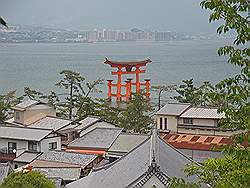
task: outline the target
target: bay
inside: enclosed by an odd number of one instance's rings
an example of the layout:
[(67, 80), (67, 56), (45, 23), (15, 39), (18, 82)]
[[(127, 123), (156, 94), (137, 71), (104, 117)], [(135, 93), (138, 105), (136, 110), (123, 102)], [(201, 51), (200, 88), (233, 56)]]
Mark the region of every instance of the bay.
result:
[[(112, 78), (110, 66), (103, 63), (106, 58), (119, 61), (126, 60), (139, 60), (149, 58), (154, 62), (148, 64), (146, 72), (141, 78), (150, 78), (153, 85), (160, 84), (180, 84), (182, 80), (193, 78), (197, 84), (207, 80), (215, 83), (222, 79), (236, 74), (239, 70), (237, 67), (226, 63), (227, 57), (219, 57), (217, 54), (217, 48), (231, 42), (222, 38), (221, 40), (193, 40), (179, 41), (157, 42), (148, 42), (143, 41), (131, 42), (95, 43), (26, 43), (12, 44), (0, 43), (0, 94), (16, 89), (20, 94), (25, 86), (37, 89), (43, 92), (55, 89), (54, 83), (60, 79), (59, 72), (65, 69), (77, 71), (81, 73), (89, 80), (101, 78), (105, 80)], [(107, 90), (106, 82), (102, 88), (106, 97)]]

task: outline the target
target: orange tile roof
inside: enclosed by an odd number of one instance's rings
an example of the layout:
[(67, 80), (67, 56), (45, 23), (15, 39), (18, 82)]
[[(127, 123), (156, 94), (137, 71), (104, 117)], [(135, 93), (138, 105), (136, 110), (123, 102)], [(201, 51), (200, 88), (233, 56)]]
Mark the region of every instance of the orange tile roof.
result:
[(161, 134), (161, 138), (170, 144), (178, 149), (183, 149), (202, 150), (208, 150), (206, 151), (212, 150), (212, 149), (217, 147), (218, 148), (221, 146), (229, 144), (231, 141), (232, 140), (228, 137), (219, 136), (201, 135), (182, 134), (178, 134), (166, 133), (165, 134)]
[(91, 154), (104, 155), (105, 153), (105, 151), (101, 150), (88, 150), (74, 149), (66, 149), (66, 151), (68, 151), (78, 153)]

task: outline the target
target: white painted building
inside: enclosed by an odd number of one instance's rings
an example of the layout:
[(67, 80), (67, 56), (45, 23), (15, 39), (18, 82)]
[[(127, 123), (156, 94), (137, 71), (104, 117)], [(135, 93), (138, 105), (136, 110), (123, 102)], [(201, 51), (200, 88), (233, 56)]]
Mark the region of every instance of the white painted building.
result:
[(17, 156), (23, 152), (26, 151), (41, 152), (45, 152), (51, 150), (61, 150), (61, 138), (57, 133), (52, 130), (45, 129), (31, 128), (24, 127), (4, 126), (0, 126), (0, 150), (2, 153), (9, 154), (16, 154), (16, 157)]
[(190, 104), (172, 103), (167, 104), (161, 109), (156, 113), (156, 117), (157, 127), (160, 131), (167, 132), (181, 133), (190, 134), (194, 134), (217, 135), (222, 135), (229, 136), (235, 133), (235, 131), (218, 127), (219, 120), (225, 116), (223, 113), (219, 113), (216, 108), (194, 107), (193, 108)]

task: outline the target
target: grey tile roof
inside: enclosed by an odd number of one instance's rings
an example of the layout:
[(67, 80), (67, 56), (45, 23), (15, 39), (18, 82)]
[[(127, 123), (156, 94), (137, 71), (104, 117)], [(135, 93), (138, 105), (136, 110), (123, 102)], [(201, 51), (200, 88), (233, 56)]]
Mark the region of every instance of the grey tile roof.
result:
[(130, 151), (143, 142), (150, 136), (148, 135), (135, 134), (121, 133), (117, 138), (109, 149), (108, 152), (122, 152), (126, 153)]
[(180, 115), (192, 105), (188, 104), (174, 103), (173, 103), (169, 103), (167, 104), (157, 112), (156, 111), (156, 115), (173, 115), (178, 116)]
[(6, 124), (9, 124), (21, 127), (25, 127), (25, 125), (18, 123), (14, 122), (14, 118), (15, 117), (11, 118), (5, 121)]
[(72, 121), (71, 120), (63, 119), (56, 117), (47, 117), (43, 118), (29, 125), (29, 127), (36, 128), (48, 129), (52, 129), (52, 130), (56, 131), (67, 126), (68, 125), (72, 123)]
[(37, 159), (33, 161), (29, 164), (33, 167), (36, 168), (78, 168), (82, 166), (78, 164), (76, 164), (67, 163), (54, 161), (45, 160), (41, 160)]
[(33, 168), (33, 170), (36, 170), (41, 172), (42, 173), (46, 176), (50, 178), (60, 177), (61, 178), (64, 180), (68, 181), (71, 180), (71, 181), (76, 180), (80, 178), (81, 170), (81, 168), (51, 168), (45, 167), (47, 168)]
[(94, 160), (97, 156), (93, 154), (83, 154), (70, 152), (62, 151), (51, 151), (53, 150), (46, 152), (41, 155), (36, 159), (41, 160), (53, 161), (67, 163), (73, 164), (77, 164), (83, 167), (87, 166), (88, 164)]
[(192, 118), (209, 119), (220, 119), (225, 117), (225, 114), (223, 113), (218, 113), (217, 110), (219, 109), (213, 108), (207, 108), (197, 107), (193, 107), (191, 108), (190, 108), (186, 111), (179, 117), (184, 118)]
[(43, 129), (29, 128), (23, 127), (5, 126), (1, 126), (0, 129), (0, 138), (13, 139), (22, 140), (35, 141), (39, 141), (46, 137), (47, 136), (54, 131), (50, 130)]
[(141, 179), (146, 177), (148, 171), (151, 167), (154, 168), (152, 165), (156, 163), (160, 170), (164, 175), (164, 177), (177, 177), (186, 179), (185, 173), (181, 170), (188, 164), (194, 162), (188, 158), (168, 144), (161, 140), (159, 136), (155, 133), (154, 133), (140, 145), (133, 150), (131, 152), (112, 163), (111, 164), (92, 172), (92, 174), (79, 180), (78, 180), (67, 185), (66, 188), (96, 188), (100, 187), (100, 185), (104, 188), (109, 188), (126, 187), (131, 184), (133, 185), (137, 183), (137, 181), (141, 181)]
[(95, 129), (96, 128), (116, 128), (116, 126), (110, 123), (103, 121), (99, 122), (97, 122), (91, 125), (80, 131), (80, 136), (82, 136), (91, 131)]
[(78, 130), (81, 130), (85, 129), (95, 123), (101, 120), (99, 119), (101, 118), (95, 117), (86, 117), (86, 118), (82, 120), (79, 122), (81, 124), (74, 129)]
[(15, 107), (24, 109), (36, 104), (41, 103), (39, 101), (28, 99), (30, 100), (26, 100), (16, 105)]
[(0, 163), (0, 185), (3, 181), (8, 175), (10, 171), (10, 168), (9, 164), (5, 163)]
[(35, 159), (40, 155), (42, 154), (39, 152), (32, 152), (26, 151), (22, 153), (14, 159), (14, 163), (15, 162), (30, 163), (31, 162)]
[(122, 129), (120, 128), (102, 128), (98, 127), (75, 140), (68, 145), (69, 148), (82, 148), (88, 149), (92, 148), (101, 149), (106, 149), (110, 148), (110, 147), (115, 140), (122, 131)]

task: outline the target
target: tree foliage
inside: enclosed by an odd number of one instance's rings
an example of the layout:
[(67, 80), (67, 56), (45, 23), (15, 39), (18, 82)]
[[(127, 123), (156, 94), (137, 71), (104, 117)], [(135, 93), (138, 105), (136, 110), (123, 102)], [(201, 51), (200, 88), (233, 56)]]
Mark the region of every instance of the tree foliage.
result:
[[(220, 112), (224, 112), (226, 117), (221, 120), (224, 127), (234, 128), (242, 130), (244, 131), (240, 134), (232, 136), (232, 143), (223, 150), (225, 157), (214, 159), (209, 159), (204, 162), (202, 166), (191, 165), (185, 170), (188, 175), (198, 175), (200, 182), (208, 184), (212, 187), (221, 187), (225, 188), (230, 187), (250, 187), (250, 149), (249, 145), (250, 137), (249, 125), (250, 127), (249, 114), (249, 57), (250, 51), (246, 44), (249, 40), (249, 14), (246, 13), (249, 11), (249, 0), (206, 0), (201, 2), (201, 7), (212, 11), (209, 21), (223, 21), (222, 25), (218, 27), (217, 32), (219, 34), (226, 33), (230, 31), (234, 31), (236, 35), (236, 38), (231, 46), (225, 46), (218, 49), (218, 55), (220, 56), (224, 55), (228, 56), (228, 63), (241, 67), (240, 73), (236, 76), (224, 79), (215, 85), (212, 90), (208, 92), (207, 102), (217, 106)], [(191, 92), (190, 97), (195, 96), (194, 98), (197, 102), (198, 100), (195, 95), (198, 89), (191, 85), (194, 84), (189, 80), (181, 91), (179, 99), (187, 99), (187, 95)], [(192, 104), (197, 104), (196, 102)]]
[(53, 182), (48, 179), (43, 175), (39, 172), (35, 171), (31, 171), (26, 173), (21, 172), (13, 173), (8, 176), (0, 186), (0, 188), (56, 188), (56, 187)]
[[(73, 110), (77, 110), (75, 114), (82, 114), (78, 111), (83, 111), (83, 107), (87, 104), (86, 103), (90, 102), (93, 104), (91, 100), (91, 98), (89, 98), (90, 93), (93, 92), (97, 85), (101, 84), (103, 80), (97, 80), (92, 83), (89, 82), (85, 83), (85, 79), (80, 73), (69, 70), (63, 70), (60, 74), (64, 77), (55, 85), (61, 87), (59, 88), (63, 88), (65, 93), (61, 94), (65, 96), (64, 101), (58, 104), (60, 110), (61, 108), (61, 115), (68, 115), (68, 118), (71, 119), (73, 118)], [(81, 115), (79, 118), (83, 118)]]
[(241, 67), (241, 72), (234, 77), (223, 80), (216, 85), (216, 92), (212, 96), (213, 99), (222, 99), (227, 102), (227, 106), (221, 106), (220, 111), (225, 112), (226, 116), (224, 123), (226, 126), (231, 127), (243, 129), (249, 129), (250, 125), (248, 115), (249, 117), (249, 104), (248, 100), (249, 96), (249, 70), (250, 60), (249, 62), (250, 49), (245, 45), (249, 40), (249, 35), (250, 31), (249, 24), (249, 15), (247, 14), (249, 9), (249, 0), (229, 0), (225, 1), (217, 0), (206, 0), (201, 3), (202, 8), (209, 9), (212, 11), (210, 16), (209, 21), (223, 21), (223, 23), (217, 30), (217, 34), (226, 33), (233, 30), (236, 34), (236, 38), (231, 46), (226, 46), (219, 48), (218, 53), (220, 56), (224, 55), (229, 56), (228, 63)]
[(174, 177), (175, 178), (171, 178), (170, 181), (169, 187), (172, 188), (197, 188), (199, 187), (198, 184), (189, 182), (187, 182), (183, 179), (178, 178)]
[(12, 114), (11, 107), (15, 105), (20, 102), (21, 98), (22, 99), (21, 97), (17, 98), (16, 95), (16, 91), (12, 91), (8, 92), (8, 93), (4, 95), (0, 95), (0, 123), (2, 123), (9, 118), (11, 118)]
[(161, 94), (164, 92), (172, 92), (176, 90), (176, 85), (154, 85), (156, 86), (152, 86), (151, 90), (155, 92), (157, 92), (158, 96), (158, 102), (157, 107), (158, 105), (158, 110), (160, 110), (161, 106), (162, 108), (161, 101), (161, 97), (162, 99)]
[(144, 133), (148, 131), (150, 127), (149, 127), (152, 122), (153, 122), (150, 116), (150, 112), (152, 111), (152, 108), (149, 102), (145, 97), (143, 94), (137, 93), (138, 94), (134, 94), (131, 100), (127, 103), (127, 107), (126, 108), (122, 114), (122, 122), (123, 128), (124, 128), (133, 132), (142, 133)]

